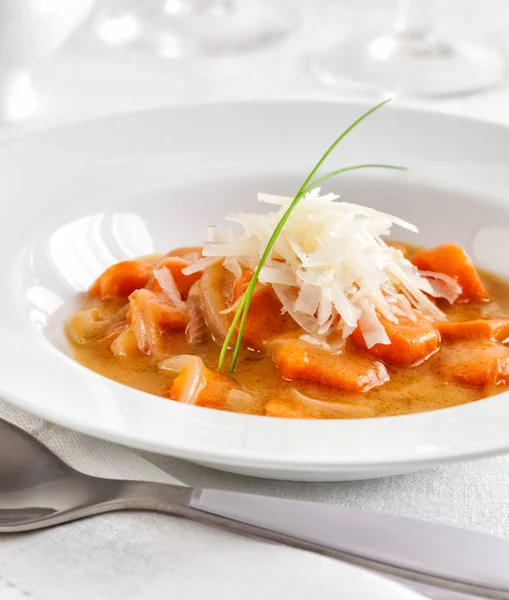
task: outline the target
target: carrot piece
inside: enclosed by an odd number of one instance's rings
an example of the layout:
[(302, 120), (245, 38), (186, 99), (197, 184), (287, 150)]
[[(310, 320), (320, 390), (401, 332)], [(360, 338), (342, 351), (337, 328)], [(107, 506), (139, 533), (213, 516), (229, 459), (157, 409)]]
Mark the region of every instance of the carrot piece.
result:
[(440, 334), (442, 341), (447, 342), (453, 342), (467, 340), (490, 340), (502, 342), (509, 338), (509, 320), (505, 319), (498, 319), (479, 319), (470, 321), (458, 322), (436, 322), (435, 325)]
[[(282, 314), (282, 305), (270, 286), (257, 284), (251, 300), (243, 335), (243, 342), (249, 347), (256, 350), (262, 350), (270, 340), (277, 336), (297, 330), (298, 326), (288, 314)], [(247, 269), (234, 282), (232, 294), (232, 302), (236, 301), (246, 291), (253, 274), (252, 270)]]
[(445, 274), (455, 279), (462, 288), (462, 292), (456, 302), (482, 301), (488, 299), (488, 295), (483, 285), (480, 277), (472, 261), (464, 249), (457, 245), (453, 244), (445, 244), (440, 246), (419, 252), (413, 257), (412, 262), (418, 269), (425, 271), (430, 271)]
[(185, 329), (188, 322), (188, 314), (186, 309), (177, 308), (170, 303), (163, 294), (158, 294), (145, 289), (134, 291), (129, 297), (131, 314), (131, 326), (135, 334), (140, 351), (146, 354), (150, 354), (164, 346), (165, 337), (172, 332)]
[(187, 247), (177, 248), (167, 253), (166, 257), (176, 257), (183, 258), (189, 262), (195, 262), (203, 256), (202, 253), (203, 248), (201, 247)]
[(501, 344), (489, 340), (481, 342), (477, 341), (461, 342), (443, 346), (438, 356), (439, 360), (438, 372), (447, 379), (466, 386), (480, 388), (491, 385), (509, 384), (509, 349)]
[(281, 303), (270, 286), (261, 286), (253, 293), (243, 334), (243, 343), (252, 349), (259, 350), (263, 349), (270, 340), (280, 335), (298, 330), (298, 325), (288, 313), (281, 314), (282, 308)]
[(205, 383), (196, 400), (196, 405), (211, 408), (223, 410), (225, 409), (225, 404), (228, 398), (228, 392), (234, 388), (233, 382), (225, 375), (205, 368), (205, 376), (204, 374)]
[(376, 344), (368, 349), (359, 327), (352, 333), (352, 341), (358, 346), (384, 362), (399, 367), (411, 366), (425, 360), (438, 349), (439, 341), (439, 336), (433, 323), (428, 320), (418, 311), (414, 310), (415, 322), (408, 317), (399, 317), (398, 323), (393, 323), (381, 316), (379, 318), (386, 331), (391, 344)]
[(402, 253), (404, 258), (408, 258), (409, 254), (409, 252), (407, 248), (403, 244), (389, 240), (385, 240), (386, 244), (389, 246), (398, 250)]
[(191, 378), (196, 378), (195, 384), (197, 392), (195, 395), (191, 390), (192, 399), (191, 403), (200, 406), (224, 410), (228, 397), (228, 392), (235, 387), (232, 379), (225, 375), (209, 369), (205, 366), (199, 357), (193, 356), (176, 377), (168, 393), (170, 399), (178, 401), (186, 401), (190, 391)]
[(380, 362), (369, 357), (352, 353), (334, 354), (295, 339), (278, 345), (273, 354), (273, 359), (283, 378), (290, 380), (304, 380), (336, 388), (348, 392), (364, 392), (381, 385), (389, 380), (389, 376), (384, 365)]
[(179, 371), (168, 392), (168, 398), (181, 402), (188, 403), (194, 403), (194, 396), (198, 394), (202, 385), (203, 388), (203, 371), (205, 367), (201, 358), (194, 355), (190, 355), (182, 358), (186, 358), (185, 363)]
[(140, 261), (134, 260), (129, 261), (123, 261), (111, 266), (103, 272), (90, 288), (90, 295), (102, 299), (126, 298), (133, 292), (138, 289), (142, 288), (146, 285), (152, 274), (153, 267)]
[[(163, 258), (155, 267), (157, 269), (165, 267), (169, 270), (183, 299), (187, 298), (190, 289), (195, 282), (202, 277), (202, 272), (194, 273), (190, 275), (184, 275), (181, 270), (190, 264), (188, 260), (175, 256)], [(162, 289), (155, 277), (153, 275), (147, 284), (147, 289), (157, 292), (161, 292)]]

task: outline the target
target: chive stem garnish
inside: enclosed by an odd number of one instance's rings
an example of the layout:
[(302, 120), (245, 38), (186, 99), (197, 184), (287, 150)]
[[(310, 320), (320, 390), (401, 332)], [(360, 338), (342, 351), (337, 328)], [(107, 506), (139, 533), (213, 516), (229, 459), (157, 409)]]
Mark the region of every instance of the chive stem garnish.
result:
[(233, 372), (236, 366), (241, 347), (243, 334), (253, 293), (262, 268), (270, 253), (281, 231), (285, 225), (298, 202), (310, 191), (319, 184), (334, 176), (344, 172), (367, 168), (379, 168), (404, 170), (404, 167), (381, 164), (368, 164), (347, 166), (328, 173), (312, 181), (315, 175), (328, 157), (341, 141), (359, 124), (370, 115), (391, 100), (387, 99), (366, 112), (347, 128), (331, 145), (312, 170), (302, 185), (288, 208), (285, 212), (274, 230), (255, 270), (252, 278), (236, 311), (222, 347), (217, 368), (221, 370), (224, 366), (226, 355), (238, 323), (240, 322), (229, 372)]
[(331, 178), (337, 175), (342, 173), (360, 169), (371, 168), (379, 168), (386, 169), (399, 170), (403, 171), (408, 169), (406, 167), (384, 164), (362, 164), (360, 165), (354, 165), (341, 168), (328, 173), (322, 176), (311, 183), (308, 187), (303, 190), (301, 197), (305, 195), (318, 185)]

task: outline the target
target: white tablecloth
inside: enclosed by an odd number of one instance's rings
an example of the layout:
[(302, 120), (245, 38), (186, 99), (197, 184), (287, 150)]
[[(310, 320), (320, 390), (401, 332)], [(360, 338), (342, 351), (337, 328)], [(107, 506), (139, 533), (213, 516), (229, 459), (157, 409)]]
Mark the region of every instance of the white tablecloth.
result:
[[(108, 114), (192, 102), (292, 97), (323, 99), (346, 97), (315, 85), (305, 70), (306, 53), (351, 31), (356, 23), (389, 25), (394, 2), (383, 0), (294, 0), (295, 7), (304, 12), (302, 30), (278, 45), (244, 56), (198, 61), (170, 62), (101, 45), (86, 28), (78, 33), (63, 49), (34, 74), (42, 100), (40, 112), (27, 122), (0, 130), (0, 141), (68, 122)], [(41, 432), (40, 437), (78, 467), (96, 474), (168, 480), (166, 473), (190, 485), (212, 486), (337, 504), (439, 520), (509, 537), (509, 456), (439, 468), (415, 474), (372, 481), (329, 484), (280, 483), (220, 473), (167, 457), (132, 452), (57, 428), (48, 430), (38, 419), (28, 419), (3, 404), (0, 414)], [(97, 530), (99, 519), (79, 525), (79, 530), (60, 529), (59, 537), (50, 532), (0, 541), (0, 596), (3, 600), (34, 599), (38, 600), (135, 599), (153, 600), (178, 595), (178, 586), (170, 589), (156, 574), (173, 568), (176, 578), (202, 576), (204, 595), (213, 572), (204, 568), (201, 574), (188, 568), (179, 570), (178, 547), (186, 557), (195, 549), (199, 556), (221, 546), (222, 535), (205, 541), (198, 549), (194, 547), (196, 531), (191, 527), (179, 530), (179, 544), (163, 549), (152, 536), (164, 529), (164, 518), (117, 515), (114, 526)], [(488, 32), (491, 39), (501, 39), (509, 33), (509, 9), (506, 0), (457, 0), (439, 3), (437, 21), (444, 31), (476, 35)], [(421, 105), (429, 109), (509, 122), (509, 89), (501, 89), (487, 94)], [(238, 560), (242, 554), (222, 554), (223, 560)], [(310, 597), (312, 587), (302, 587), (300, 598)], [(140, 547), (150, 550), (151, 561), (144, 560)], [(274, 587), (274, 598), (285, 591)], [(225, 577), (235, 577), (228, 568)], [(128, 543), (135, 536), (138, 545)]]

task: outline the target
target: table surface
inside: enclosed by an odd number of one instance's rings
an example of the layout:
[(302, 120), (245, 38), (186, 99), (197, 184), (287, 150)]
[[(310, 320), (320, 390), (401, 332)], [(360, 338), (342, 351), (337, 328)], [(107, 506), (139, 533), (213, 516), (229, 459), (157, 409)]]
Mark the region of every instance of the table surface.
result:
[[(277, 44), (246, 55), (214, 59), (171, 61), (105, 46), (95, 39), (89, 27), (82, 28), (57, 54), (33, 73), (41, 101), (40, 111), (27, 121), (0, 129), (0, 141), (68, 123), (110, 114), (148, 109), (171, 105), (213, 101), (294, 98), (323, 100), (352, 98), (344, 94), (322, 87), (310, 79), (306, 70), (306, 57), (308, 53), (365, 26), (376, 24), (389, 27), (396, 3), (390, 0), (293, 0), (294, 7), (302, 12), (302, 25), (299, 31)], [(332, 484), (303, 484), (259, 480), (220, 473), (172, 458), (143, 454), (155, 465), (190, 485), (211, 486), (355, 506), (362, 508), (437, 519), (502, 535), (509, 536), (509, 456), (439, 468), (415, 474), (372, 481)], [(450, 0), (437, 6), (436, 23), (444, 33), (504, 40), (509, 30), (509, 5), (506, 0)], [(485, 94), (437, 102), (412, 102), (423, 108), (509, 123), (509, 86)], [(0, 579), (0, 596), (15, 600), (28, 597), (25, 593)]]

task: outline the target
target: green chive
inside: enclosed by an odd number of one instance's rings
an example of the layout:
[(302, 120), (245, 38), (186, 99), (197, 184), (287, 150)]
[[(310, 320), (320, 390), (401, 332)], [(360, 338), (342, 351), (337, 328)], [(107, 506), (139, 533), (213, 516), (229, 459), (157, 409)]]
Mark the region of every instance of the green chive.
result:
[(365, 168), (382, 168), (402, 170), (403, 167), (389, 165), (375, 164), (355, 165), (335, 170), (320, 177), (312, 182), (313, 178), (328, 157), (340, 142), (359, 124), (374, 112), (391, 100), (387, 99), (365, 113), (346, 129), (332, 144), (318, 162), (308, 176), (274, 230), (255, 270), (252, 278), (236, 311), (221, 350), (218, 366), (219, 371), (223, 368), (230, 342), (234, 335), (236, 327), (240, 319), (239, 331), (237, 337), (230, 368), (231, 373), (235, 368), (241, 348), (243, 334), (253, 293), (262, 268), (270, 253), (281, 231), (301, 198), (319, 184), (333, 176), (345, 172)]
[(386, 169), (399, 170), (403, 171), (408, 169), (406, 167), (384, 164), (363, 164), (359, 165), (355, 165), (344, 167), (328, 173), (322, 176), (311, 183), (308, 187), (303, 190), (302, 195), (306, 195), (310, 191), (318, 185), (331, 178), (336, 175), (346, 172), (360, 169), (369, 168), (379, 168)]

